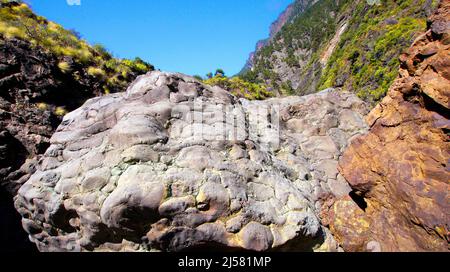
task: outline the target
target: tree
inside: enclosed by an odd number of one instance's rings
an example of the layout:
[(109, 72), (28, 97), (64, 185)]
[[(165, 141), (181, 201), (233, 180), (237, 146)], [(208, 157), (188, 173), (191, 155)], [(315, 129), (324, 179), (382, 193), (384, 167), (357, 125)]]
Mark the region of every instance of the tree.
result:
[(210, 71), (210, 73), (206, 74), (206, 76), (209, 80), (210, 79), (214, 76), (213, 75)]
[(111, 59), (112, 57), (112, 56), (105, 47), (101, 44), (94, 44), (93, 47), (96, 52), (103, 58), (107, 60)]
[(219, 68), (219, 69), (216, 70), (215, 75), (215, 76), (219, 76), (224, 77), (225, 75), (225, 74), (224, 70)]

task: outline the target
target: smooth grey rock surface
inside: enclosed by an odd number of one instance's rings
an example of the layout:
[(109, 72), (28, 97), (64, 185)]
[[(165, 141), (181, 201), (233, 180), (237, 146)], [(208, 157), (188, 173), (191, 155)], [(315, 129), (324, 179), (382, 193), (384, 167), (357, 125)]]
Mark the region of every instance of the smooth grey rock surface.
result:
[(321, 223), (319, 216), (323, 202), (332, 194), (340, 196), (349, 192), (336, 168), (338, 158), (351, 138), (368, 130), (362, 117), (368, 112), (365, 104), (354, 95), (330, 89), (319, 93), (302, 97), (275, 98), (263, 101), (239, 100), (221, 88), (207, 86), (188, 76), (161, 72), (152, 72), (138, 78), (125, 93), (114, 94), (89, 100), (80, 108), (68, 114), (51, 139), (51, 145), (36, 167), (36, 171), (20, 189), (15, 204), (23, 219), (23, 226), (41, 251), (175, 251), (214, 247), (220, 250), (243, 250), (338, 251), (338, 246), (331, 234)]

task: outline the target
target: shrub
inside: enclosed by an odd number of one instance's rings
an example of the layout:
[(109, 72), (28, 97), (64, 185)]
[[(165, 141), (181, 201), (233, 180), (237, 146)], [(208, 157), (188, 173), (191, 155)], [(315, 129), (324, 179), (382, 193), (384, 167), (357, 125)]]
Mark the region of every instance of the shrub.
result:
[(106, 94), (110, 94), (111, 93), (110, 89), (106, 86), (103, 86), (104, 93)]
[(69, 63), (68, 63), (64, 61), (58, 63), (58, 67), (64, 74), (65, 72), (65, 74), (70, 72), (71, 71), (71, 67), (70, 67)]
[(87, 70), (88, 75), (89, 75), (96, 78), (101, 79), (102, 79), (106, 77), (106, 75), (105, 71), (99, 68), (90, 66)]
[(281, 93), (285, 95), (293, 95), (295, 91), (292, 87), (292, 85), (291, 81), (286, 81), (288, 82), (283, 82), (281, 85)]
[(219, 68), (219, 69), (216, 70), (214, 75), (216, 76), (220, 76), (224, 77), (225, 75), (225, 74), (224, 70)]
[(38, 109), (42, 111), (46, 111), (48, 109), (48, 105), (45, 103), (38, 103), (37, 106)]
[(245, 98), (251, 100), (260, 100), (268, 98), (274, 96), (274, 94), (270, 92), (266, 86), (262, 84), (252, 83), (245, 80), (239, 77), (228, 78), (220, 75), (220, 73), (216, 76), (202, 81), (206, 84), (213, 86), (218, 86), (228, 91), (234, 95), (238, 97)]
[(123, 64), (128, 67), (132, 69), (132, 71), (138, 72), (141, 73), (145, 73), (154, 68), (149, 64), (138, 57), (133, 60), (126, 59), (122, 61)]
[(112, 56), (109, 52), (103, 45), (99, 44), (95, 44), (93, 47), (94, 51), (103, 59), (108, 60), (112, 58)]

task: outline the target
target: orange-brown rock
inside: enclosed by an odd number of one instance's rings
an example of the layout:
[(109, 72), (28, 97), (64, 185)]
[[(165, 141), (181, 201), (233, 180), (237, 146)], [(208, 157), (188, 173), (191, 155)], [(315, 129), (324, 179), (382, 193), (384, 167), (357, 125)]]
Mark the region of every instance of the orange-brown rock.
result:
[(356, 139), (345, 152), (339, 163), (339, 170), (353, 188), (352, 198), (337, 199), (329, 213), (330, 228), (338, 241), (346, 251), (449, 251), (450, 200), (450, 136), (449, 104), (450, 92), (450, 0), (444, 0), (429, 21), (428, 31), (416, 39), (412, 47), (401, 56), (401, 66), (399, 76), (391, 88), (387, 96), (367, 117), (367, 121), (371, 128), (369, 133)]

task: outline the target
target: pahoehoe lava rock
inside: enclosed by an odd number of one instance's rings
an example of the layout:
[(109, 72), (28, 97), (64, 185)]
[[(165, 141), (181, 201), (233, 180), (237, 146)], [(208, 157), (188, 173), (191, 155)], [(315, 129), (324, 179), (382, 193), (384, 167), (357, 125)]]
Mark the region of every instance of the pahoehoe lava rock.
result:
[(354, 191), (354, 197), (359, 203), (360, 207), (348, 197), (337, 200), (331, 210), (331, 230), (344, 249), (350, 251), (448, 251), (450, 239), (449, 235), (450, 215), (450, 173), (449, 169), (450, 155), (449, 130), (450, 86), (450, 0), (441, 1), (439, 9), (429, 20), (429, 30), (418, 38), (410, 49), (401, 56), (400, 75), (391, 88), (387, 97), (366, 117), (371, 128), (368, 134), (355, 140), (344, 154), (339, 163), (340, 171), (350, 184)]
[(23, 227), (41, 251), (178, 251), (211, 248), (222, 250), (336, 251), (339, 247), (328, 229), (323, 226), (320, 219), (322, 208), (329, 198), (347, 195), (351, 189), (337, 170), (338, 159), (350, 140), (367, 131), (363, 117), (368, 111), (365, 104), (354, 95), (330, 89), (310, 96), (269, 99), (265, 101), (239, 100), (220, 88), (207, 86), (188, 76), (155, 71), (140, 77), (125, 92), (88, 100), (82, 107), (68, 114), (51, 139), (51, 145), (38, 163), (36, 171), (20, 189), (15, 202), (16, 208), (22, 216)]

